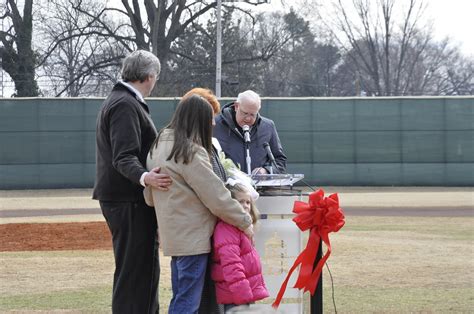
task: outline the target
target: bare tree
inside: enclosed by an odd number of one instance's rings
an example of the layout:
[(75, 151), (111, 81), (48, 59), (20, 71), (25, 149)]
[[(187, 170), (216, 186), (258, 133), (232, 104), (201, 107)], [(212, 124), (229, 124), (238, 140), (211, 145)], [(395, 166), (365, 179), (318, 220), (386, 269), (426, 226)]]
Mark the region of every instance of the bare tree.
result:
[(0, 29), (0, 40), (2, 44), (0, 51), (3, 69), (8, 73), (14, 82), (16, 91), (15, 96), (20, 97), (35, 96), (39, 96), (39, 91), (35, 76), (35, 69), (36, 55), (32, 48), (32, 35), (33, 31), (32, 20), (32, 14), (33, 0), (25, 0), (22, 15), (16, 0), (7, 0), (2, 9), (2, 14), (1, 18), (7, 27), (6, 31)]
[[(105, 22), (103, 25), (107, 35), (113, 37), (130, 51), (137, 48), (151, 51), (159, 57), (163, 65), (162, 72), (160, 75), (160, 81), (165, 84), (156, 84), (157, 91), (154, 91), (154, 95), (162, 95), (165, 91), (159, 89), (171, 81), (168, 77), (168, 61), (170, 57), (172, 45), (179, 37), (183, 35), (188, 28), (202, 18), (209, 18), (213, 8), (216, 8), (216, 1), (212, 0), (178, 0), (174, 1), (162, 0), (144, 0), (141, 2), (137, 0), (121, 0), (122, 8), (106, 8), (97, 14), (93, 14), (79, 6), (77, 7), (81, 12), (102, 22), (104, 17), (107, 13), (116, 14), (120, 14), (123, 18), (122, 29), (129, 30), (132, 35), (123, 35), (122, 33), (109, 29)], [(234, 6), (234, 4), (225, 4), (228, 6)], [(259, 4), (258, 0), (255, 4)]]
[[(117, 73), (117, 68), (125, 54), (122, 47), (112, 37), (102, 36), (103, 25), (95, 19), (76, 10), (79, 5), (92, 14), (100, 12), (103, 8), (100, 2), (92, 0), (50, 0), (45, 8), (44, 13), (38, 24), (41, 33), (48, 45), (43, 53), (42, 70), (47, 80), (51, 85), (55, 96), (64, 96), (75, 97), (83, 95), (100, 94), (104, 84), (111, 86), (115, 79), (110, 73)], [(108, 28), (113, 29), (113, 24), (109, 20)]]
[(285, 40), (272, 59), (268, 61), (264, 70), (265, 72), (263, 76), (265, 95), (278, 96), (330, 96), (333, 92), (333, 75), (340, 58), (337, 48), (328, 41), (323, 41), (318, 38), (312, 33), (307, 20), (291, 9), (291, 11), (277, 19), (275, 15), (271, 17), (272, 23), (266, 23), (267, 27), (273, 23), (281, 25), (277, 29), (282, 28), (280, 38), (286, 36), (290, 40)]
[[(404, 94), (403, 87), (411, 77), (407, 74), (415, 67), (427, 46), (431, 42), (431, 38), (427, 31), (423, 32), (427, 26), (420, 23), (426, 6), (422, 0), (399, 1), (395, 0), (351, 0), (351, 8), (344, 0), (334, 0), (332, 3), (335, 9), (334, 13), (329, 20), (330, 29), (355, 65), (360, 79), (369, 81), (363, 83), (376, 95), (399, 95)], [(355, 15), (350, 13), (355, 11)]]
[[(308, 28), (305, 22), (298, 19), (294, 12), (284, 14), (276, 12), (259, 14), (254, 17), (244, 14), (234, 13), (232, 8), (224, 9), (223, 28), (222, 64), (223, 84), (223, 95), (234, 96), (241, 90), (254, 89), (265, 95), (270, 95), (274, 96), (277, 91), (282, 92), (283, 88), (267, 88), (271, 81), (287, 81), (292, 70), (298, 71), (305, 66), (309, 66), (303, 62), (298, 62), (299, 68), (293, 67), (293, 62), (285, 59), (275, 71), (268, 69), (279, 62), (275, 59), (281, 58), (282, 51), (288, 51), (288, 47), (297, 45), (291, 42), (301, 41), (301, 37), (308, 36)], [(172, 56), (170, 60), (170, 73), (173, 78), (172, 84), (177, 90), (188, 89), (194, 86), (213, 86), (215, 77), (216, 24), (214, 20), (209, 20), (205, 26), (195, 23), (186, 31), (186, 35), (178, 39), (171, 47)], [(291, 26), (298, 23), (302, 25)], [(277, 74), (283, 76), (277, 78)], [(302, 56), (298, 55), (295, 60)]]
[[(102, 35), (114, 38), (129, 51), (131, 51), (137, 48), (151, 51), (160, 58), (163, 65), (162, 72), (160, 76), (162, 81), (167, 81), (167, 62), (169, 58), (170, 49), (171, 45), (179, 36), (183, 35), (187, 27), (197, 19), (216, 6), (216, 1), (190, 1), (180, 0), (176, 1), (158, 0), (144, 0), (142, 3), (137, 0), (121, 0), (122, 8), (105, 8), (99, 12), (92, 12), (81, 5), (77, 5), (76, 9), (94, 19), (103, 25)], [(108, 13), (121, 16), (123, 24), (119, 25), (120, 32), (110, 28), (104, 18)], [(157, 84), (157, 88), (160, 88), (160, 84)], [(160, 93), (155, 90), (154, 94)]]
[(419, 81), (423, 83), (422, 89), (433, 95), (474, 95), (474, 61), (472, 58), (464, 57), (460, 52), (458, 47), (452, 47), (448, 38), (441, 42), (432, 44), (427, 48), (427, 52), (424, 57), (424, 62), (425, 66), (421, 69), (423, 74), (419, 76)]

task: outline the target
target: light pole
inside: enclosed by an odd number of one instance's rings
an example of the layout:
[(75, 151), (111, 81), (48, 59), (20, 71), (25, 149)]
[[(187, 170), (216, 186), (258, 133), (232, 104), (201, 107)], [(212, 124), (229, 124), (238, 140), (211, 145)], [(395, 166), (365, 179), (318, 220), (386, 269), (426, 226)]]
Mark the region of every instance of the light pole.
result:
[[(221, 20), (222, 4), (222, 0), (217, 0), (216, 16), (217, 20), (216, 29), (217, 34), (216, 39), (216, 81), (215, 94), (217, 97), (221, 97), (221, 90), (222, 72), (221, 68), (222, 64), (221, 54), (222, 42), (222, 27)], [(227, 0), (227, 2), (245, 2), (254, 5), (258, 5), (264, 3), (270, 3), (270, 0), (258, 0), (254, 1), (246, 0), (240, 1), (242, 0)]]
[[(3, 55), (0, 55), (0, 89), (1, 87), (0, 94), (0, 98), (3, 98), (4, 96), (4, 75), (3, 71), (4, 71), (3, 59)], [(1, 25), (1, 31), (4, 32), (4, 18), (2, 18)], [(7, 13), (2, 11), (1, 14), (3, 15)]]
[(222, 35), (221, 17), (222, 1), (223, 0), (217, 0), (217, 11), (216, 15), (217, 21), (217, 25), (216, 52), (216, 82), (215, 93), (218, 98), (221, 97), (221, 66), (222, 62), (221, 57)]

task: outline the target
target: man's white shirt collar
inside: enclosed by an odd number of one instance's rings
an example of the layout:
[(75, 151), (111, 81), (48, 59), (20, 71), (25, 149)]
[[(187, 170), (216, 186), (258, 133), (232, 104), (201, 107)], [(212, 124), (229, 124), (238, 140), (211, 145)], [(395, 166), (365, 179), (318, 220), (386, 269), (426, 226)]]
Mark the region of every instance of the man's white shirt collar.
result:
[(133, 93), (134, 93), (137, 99), (142, 102), (145, 103), (145, 101), (141, 93), (135, 88), (130, 84), (126, 82), (120, 80), (119, 83), (120, 83), (126, 87)]

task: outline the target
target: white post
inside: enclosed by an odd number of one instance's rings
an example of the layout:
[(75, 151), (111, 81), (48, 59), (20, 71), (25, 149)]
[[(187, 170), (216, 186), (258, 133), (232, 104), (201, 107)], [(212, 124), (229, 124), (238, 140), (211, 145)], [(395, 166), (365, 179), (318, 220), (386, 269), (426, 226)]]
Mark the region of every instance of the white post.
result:
[[(216, 42), (216, 81), (215, 94), (218, 98), (221, 97), (221, 67), (222, 61), (221, 57), (222, 37), (221, 13), (222, 5), (222, 0), (217, 0), (216, 16), (217, 20), (216, 31), (217, 35)], [(270, 0), (258, 0), (254, 3), (245, 0), (242, 2), (247, 2), (253, 4), (270, 3)], [(240, 0), (233, 0), (227, 2), (240, 2)]]
[[(4, 67), (3, 62), (3, 58), (0, 54), (0, 89), (1, 87), (0, 94), (0, 98), (3, 98), (4, 96), (4, 76), (3, 72)], [(4, 32), (4, 19), (2, 19), (1, 24), (1, 31)], [(6, 13), (2, 11), (1, 14), (3, 15)]]
[(217, 28), (216, 49), (216, 83), (215, 94), (218, 98), (221, 97), (221, 62), (222, 64), (221, 57), (221, 52), (222, 32), (221, 27), (222, 29), (221, 22), (221, 8), (222, 0), (217, 0), (217, 15), (216, 13), (217, 21)]

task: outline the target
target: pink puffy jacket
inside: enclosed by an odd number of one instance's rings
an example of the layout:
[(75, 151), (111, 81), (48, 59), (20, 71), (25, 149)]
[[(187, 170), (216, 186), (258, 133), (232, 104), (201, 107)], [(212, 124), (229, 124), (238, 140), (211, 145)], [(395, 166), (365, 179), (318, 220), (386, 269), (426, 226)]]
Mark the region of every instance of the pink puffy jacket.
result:
[(221, 304), (244, 304), (254, 302), (268, 297), (269, 295), (264, 282), (260, 260), (257, 252), (250, 240), (244, 233), (235, 227), (220, 220), (216, 225), (213, 237), (212, 271), (211, 274), (212, 278), (215, 282), (217, 301)]

